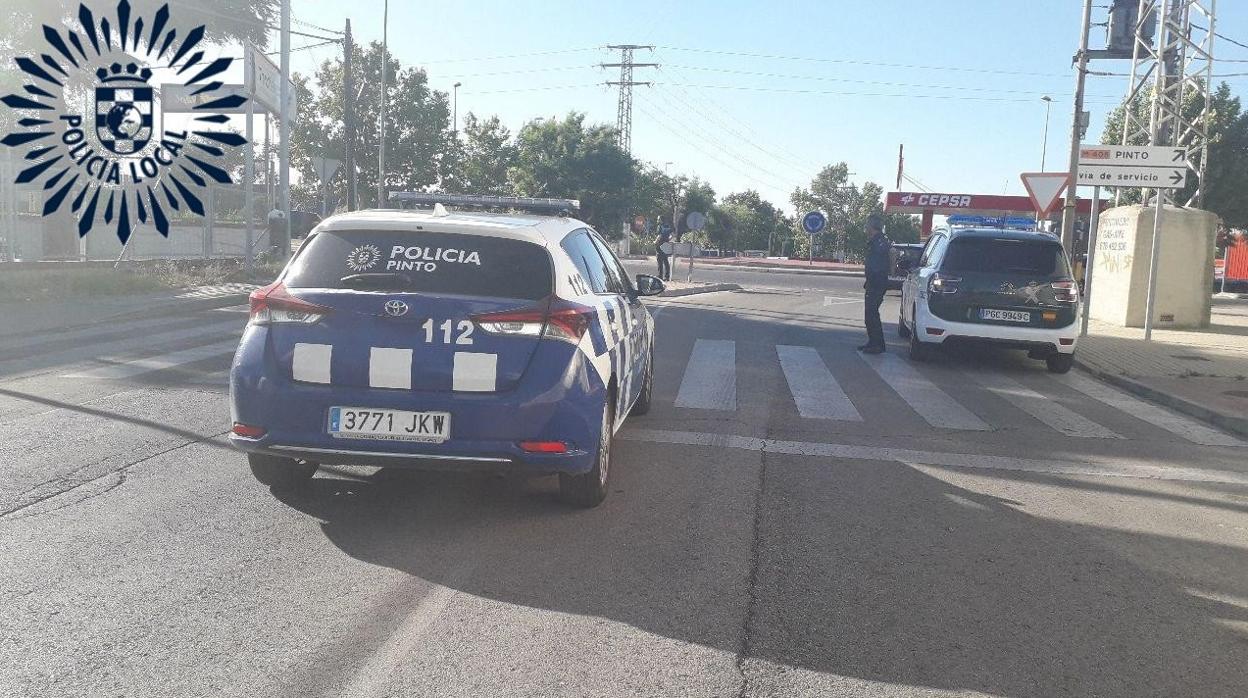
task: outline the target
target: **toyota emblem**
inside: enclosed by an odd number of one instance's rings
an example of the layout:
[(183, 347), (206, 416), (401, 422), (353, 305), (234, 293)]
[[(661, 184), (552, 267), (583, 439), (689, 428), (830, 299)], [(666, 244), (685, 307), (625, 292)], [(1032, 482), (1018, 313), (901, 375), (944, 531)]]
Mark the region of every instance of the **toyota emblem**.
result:
[(384, 309), (387, 315), (394, 317), (400, 317), (406, 315), (409, 310), (408, 304), (400, 300), (389, 300), (384, 305)]

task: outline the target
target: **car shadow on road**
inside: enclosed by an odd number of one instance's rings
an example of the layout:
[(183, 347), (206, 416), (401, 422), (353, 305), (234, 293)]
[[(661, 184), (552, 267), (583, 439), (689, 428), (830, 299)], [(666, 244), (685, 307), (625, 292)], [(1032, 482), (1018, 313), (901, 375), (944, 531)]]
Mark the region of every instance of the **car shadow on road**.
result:
[[(732, 461), (708, 448), (663, 447), (623, 441), (617, 448), (630, 466), (614, 472), (612, 497), (598, 510), (569, 510), (556, 502), (548, 479), (521, 484), (445, 474), (385, 471), (361, 482), (318, 478), (305, 491), (278, 495), (286, 505), (321, 520), (325, 536), (345, 554), (478, 597), (533, 608), (605, 619), (668, 638), (738, 654), (756, 680), (779, 682), (776, 695), (794, 694), (782, 684), (792, 668), (891, 684), (1014, 696), (1097, 695), (1234, 695), (1245, 687), (1247, 609), (1191, 593), (1190, 588), (1209, 588), (1232, 598), (1247, 598), (1248, 563), (1241, 548), (1086, 526), (1030, 514), (1021, 505), (947, 483), (906, 465), (769, 455), (762, 478), (760, 456)], [(1215, 584), (1200, 578), (1201, 566), (1170, 572), (1145, 564), (1128, 553), (1149, 546), (1181, 546), (1187, 559), (1236, 574)], [(362, 628), (348, 638), (353, 648), (387, 640)]]

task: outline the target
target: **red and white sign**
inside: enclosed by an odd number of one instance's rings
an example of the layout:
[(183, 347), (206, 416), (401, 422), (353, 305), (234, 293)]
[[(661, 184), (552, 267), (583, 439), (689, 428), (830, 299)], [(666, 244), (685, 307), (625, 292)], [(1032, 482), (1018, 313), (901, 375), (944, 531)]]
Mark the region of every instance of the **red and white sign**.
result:
[[(1027, 196), (987, 194), (933, 193), (900, 191), (887, 193), (885, 201), (885, 210), (890, 213), (932, 213), (938, 215), (944, 215), (956, 213), (971, 213), (987, 215), (999, 215), (1015, 213), (1025, 214), (1034, 212), (1034, 206)], [(1090, 209), (1090, 199), (1078, 199), (1080, 213), (1088, 213)]]
[(1069, 185), (1070, 175), (1066, 171), (1057, 173), (1025, 173), (1021, 175), (1022, 182), (1027, 191), (1037, 213), (1042, 217), (1047, 216), (1061, 197), (1062, 192)]

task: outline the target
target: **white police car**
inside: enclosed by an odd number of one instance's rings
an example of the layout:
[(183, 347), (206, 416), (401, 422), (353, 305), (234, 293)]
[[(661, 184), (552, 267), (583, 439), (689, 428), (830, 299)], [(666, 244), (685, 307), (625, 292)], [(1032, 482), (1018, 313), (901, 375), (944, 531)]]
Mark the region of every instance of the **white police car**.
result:
[(546, 211), (576, 209), (576, 201), (410, 194), (395, 197), (419, 205), (436, 205), (432, 211), (373, 210), (334, 216), (317, 226), (275, 282), (251, 295), (251, 319), (238, 348), (231, 372), (232, 444), (247, 452), (254, 476), (271, 487), (292, 487), (314, 475), (318, 463), (429, 467), (490, 467), (517, 472), (558, 474), (563, 498), (582, 507), (597, 505), (606, 497), (613, 434), (628, 414), (643, 414), (650, 404), (653, 376), (653, 321), (639, 298), (663, 292), (661, 280), (640, 274), (635, 285), (611, 250), (588, 225), (569, 216), (447, 211), (441, 204)]
[(1068, 257), (1059, 241), (1048, 233), (991, 228), (955, 228), (935, 231), (928, 241), (918, 262), (912, 265), (903, 284), (898, 329), (900, 336), (910, 340), (910, 358), (924, 361), (935, 346), (974, 343), (1028, 350), (1030, 357), (1044, 360), (1050, 372), (1065, 373), (1072, 367), (1078, 332), (1079, 288), (1072, 274)]

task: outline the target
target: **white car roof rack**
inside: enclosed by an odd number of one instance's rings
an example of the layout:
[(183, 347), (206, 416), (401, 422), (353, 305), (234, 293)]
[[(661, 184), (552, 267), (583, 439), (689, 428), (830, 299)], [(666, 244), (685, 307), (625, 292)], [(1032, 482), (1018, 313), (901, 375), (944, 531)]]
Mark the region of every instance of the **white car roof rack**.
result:
[(404, 208), (425, 207), (433, 207), (438, 204), (445, 206), (468, 207), (509, 210), (514, 210), (561, 215), (569, 215), (580, 208), (579, 200), (571, 199), (512, 197), (416, 192), (391, 192), (388, 198)]

